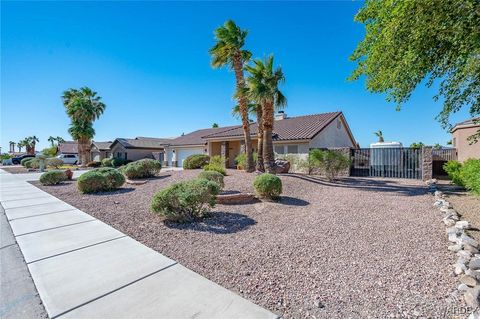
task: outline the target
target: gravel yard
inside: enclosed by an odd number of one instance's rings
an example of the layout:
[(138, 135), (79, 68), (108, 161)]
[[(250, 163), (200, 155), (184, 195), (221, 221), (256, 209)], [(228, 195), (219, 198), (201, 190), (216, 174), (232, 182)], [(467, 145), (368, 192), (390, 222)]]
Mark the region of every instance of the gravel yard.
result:
[[(98, 218), (152, 248), (176, 260), (187, 267), (252, 301), (287, 318), (380, 318), (441, 317), (449, 305), (446, 300), (458, 284), (457, 279), (451, 276), (455, 255), (446, 249), (448, 245), (440, 212), (432, 206), (433, 199), (422, 182), (409, 180), (347, 178), (333, 184), (320, 178), (300, 175), (281, 175), (284, 192), (280, 203), (260, 202), (247, 205), (217, 205), (211, 218), (201, 223), (181, 225), (167, 225), (158, 217), (149, 212), (150, 201), (154, 193), (172, 182), (193, 178), (199, 171), (164, 172), (144, 185), (125, 185), (123, 189), (109, 194), (81, 195), (76, 189), (75, 182), (46, 187), (34, 183), (46, 191)], [(231, 170), (225, 180), (226, 189), (253, 192), (251, 185), (254, 175)]]

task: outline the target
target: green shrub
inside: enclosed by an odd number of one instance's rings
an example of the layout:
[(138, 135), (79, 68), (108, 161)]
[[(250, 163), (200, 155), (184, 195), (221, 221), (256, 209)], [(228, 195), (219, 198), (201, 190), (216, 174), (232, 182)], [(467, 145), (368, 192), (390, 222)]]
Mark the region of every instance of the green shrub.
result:
[(311, 161), (321, 169), (329, 181), (333, 181), (337, 177), (339, 172), (348, 168), (350, 164), (349, 158), (343, 154), (337, 151), (333, 150), (327, 150), (323, 151), (317, 150), (312, 150), (309, 154), (309, 158), (311, 158)]
[(123, 185), (125, 181), (125, 176), (116, 169), (108, 167), (94, 169), (83, 174), (78, 178), (77, 182), (77, 186), (79, 190), (83, 193), (91, 193), (98, 192), (115, 190)]
[(102, 162), (98, 161), (92, 161), (87, 163), (87, 167), (100, 167), (102, 164)]
[(33, 157), (29, 157), (22, 159), (20, 163), (22, 166), (26, 167), (26, 164), (27, 162), (32, 160), (36, 158)]
[(40, 165), (40, 163), (39, 159), (35, 158), (33, 158), (29, 161), (25, 162), (25, 167), (27, 168), (38, 169)]
[(254, 188), (258, 196), (262, 198), (270, 199), (274, 199), (278, 197), (282, 192), (282, 184), (281, 180), (278, 176), (267, 173), (263, 173), (265, 174), (258, 175), (255, 179), (253, 183)]
[(67, 176), (64, 171), (60, 170), (54, 170), (43, 173), (40, 177), (39, 181), (43, 184), (41, 185), (54, 185), (59, 184), (66, 180), (67, 180)]
[(154, 176), (160, 172), (161, 168), (161, 164), (159, 161), (151, 159), (144, 159), (129, 163), (121, 168), (120, 171), (130, 179), (146, 178)]
[(199, 173), (198, 178), (205, 179), (215, 182), (219, 185), (221, 189), (224, 187), (224, 175), (216, 171), (203, 171)]
[(453, 183), (459, 186), (464, 186), (463, 180), (462, 179), (460, 175), (460, 171), (463, 165), (459, 162), (454, 160), (450, 160), (443, 165), (443, 168), (448, 175), (450, 179), (451, 179)]
[(61, 159), (54, 157), (50, 158), (49, 157), (46, 161), (47, 166), (50, 167), (58, 168), (64, 164), (64, 163)]
[(113, 158), (112, 163), (113, 167), (119, 167), (126, 164), (126, 160), (119, 158)]
[[(244, 169), (246, 165), (246, 162), (247, 158), (246, 153), (239, 153), (235, 158), (235, 162), (237, 163), (237, 167), (240, 169)], [(254, 163), (258, 162), (257, 161), (258, 156), (256, 152), (255, 153), (254, 151), (253, 156)]]
[(48, 157), (54, 157), (57, 153), (57, 146), (51, 146), (53, 147), (44, 148), (42, 151), (43, 154)]
[(209, 163), (210, 159), (209, 155), (203, 154), (195, 154), (188, 156), (183, 162), (183, 168), (186, 169), (198, 169), (202, 168)]
[(220, 166), (217, 164), (208, 164), (203, 167), (204, 171), (214, 171), (219, 173), (225, 176), (226, 175), (226, 171), (224, 167)]
[(101, 161), (101, 165), (104, 167), (113, 167), (113, 158), (105, 158)]
[(196, 179), (189, 181), (181, 182), (173, 184), (168, 187), (161, 190), (154, 195), (151, 204), (151, 208), (154, 213), (164, 216), (166, 220), (178, 222), (191, 222), (206, 216), (207, 209), (214, 207), (216, 197), (220, 190), (219, 184), (205, 179)]
[(466, 189), (477, 195), (480, 195), (480, 159), (469, 159), (465, 161), (461, 167), (460, 172), (460, 177)]

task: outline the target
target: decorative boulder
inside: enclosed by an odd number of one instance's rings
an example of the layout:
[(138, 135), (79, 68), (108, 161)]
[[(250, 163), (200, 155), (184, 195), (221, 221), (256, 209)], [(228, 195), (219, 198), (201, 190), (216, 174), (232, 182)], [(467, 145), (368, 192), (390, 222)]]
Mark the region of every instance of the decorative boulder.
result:
[(288, 173), (290, 169), (290, 162), (285, 160), (278, 159), (276, 160), (275, 161), (275, 173), (279, 174), (280, 173)]

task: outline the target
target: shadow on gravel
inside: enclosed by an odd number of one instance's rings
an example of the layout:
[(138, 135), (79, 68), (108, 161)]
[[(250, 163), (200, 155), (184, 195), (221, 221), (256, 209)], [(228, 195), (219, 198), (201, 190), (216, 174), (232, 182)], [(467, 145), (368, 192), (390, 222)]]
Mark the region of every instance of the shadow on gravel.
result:
[(213, 212), (211, 217), (207, 218), (200, 222), (197, 222), (182, 224), (170, 222), (164, 222), (165, 225), (170, 228), (182, 230), (190, 230), (202, 232), (207, 232), (217, 234), (229, 234), (234, 233), (248, 229), (251, 226), (256, 224), (256, 221), (245, 215), (237, 213), (221, 212)]
[(85, 194), (84, 195), (96, 196), (113, 195), (119, 194), (123, 194), (131, 192), (135, 190), (135, 188), (129, 187), (124, 187), (126, 188), (121, 188), (117, 190), (105, 192), (101, 192)]
[(309, 202), (301, 199), (287, 196), (281, 196), (280, 200), (277, 203), (290, 206), (306, 206), (310, 204)]
[(398, 193), (405, 196), (412, 196), (425, 195), (428, 191), (426, 187), (422, 186), (406, 185), (398, 184), (398, 182), (394, 180), (390, 181), (371, 178), (357, 178), (353, 177), (349, 178), (340, 178), (333, 183), (319, 177), (313, 176), (294, 174), (282, 174), (283, 176), (296, 178), (320, 185), (333, 187), (350, 188), (376, 192), (391, 192)]

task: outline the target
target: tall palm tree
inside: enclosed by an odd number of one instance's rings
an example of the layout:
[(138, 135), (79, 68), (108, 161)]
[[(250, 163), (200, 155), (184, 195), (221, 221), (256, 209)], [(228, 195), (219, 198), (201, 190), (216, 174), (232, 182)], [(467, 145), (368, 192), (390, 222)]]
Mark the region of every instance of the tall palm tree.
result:
[(29, 154), (34, 155), (35, 153), (36, 143), (40, 142), (39, 141), (39, 138), (34, 135), (34, 136), (27, 137), (23, 140), (23, 144), (26, 148), (26, 152)]
[(263, 148), (263, 164), (267, 172), (274, 173), (274, 156), (272, 136), (274, 123), (274, 115), (275, 109), (280, 109), (286, 106), (287, 102), (286, 98), (279, 89), (279, 84), (284, 83), (285, 79), (281, 66), (274, 69), (274, 57), (271, 55), (263, 59), (255, 59), (252, 66), (246, 66), (246, 70), (252, 75), (247, 78), (247, 82), (249, 90), (249, 95), (251, 99), (262, 106), (262, 110)]
[(52, 136), (49, 136), (48, 140), (51, 144), (51, 147), (55, 147), (54, 146), (55, 143), (54, 143), (56, 140), (56, 138)]
[[(257, 160), (255, 166), (257, 171), (264, 172), (263, 155), (263, 136), (264, 132), (263, 127), (263, 111), (261, 101), (256, 102), (258, 103), (253, 103), (249, 102), (248, 105), (249, 114), (251, 114), (255, 116), (257, 120)], [(232, 110), (232, 115), (240, 117), (240, 108), (237, 104)], [(251, 99), (253, 98), (248, 87), (247, 86), (244, 90), (243, 94)], [(247, 80), (248, 83), (248, 77)]]
[[(236, 82), (236, 91), (240, 93), (245, 86), (244, 71), (244, 67), (251, 58), (251, 53), (243, 48), (248, 31), (240, 29), (233, 20), (229, 20), (215, 30), (215, 37), (216, 43), (209, 51), (212, 58), (211, 65), (215, 68), (219, 68), (227, 66), (234, 71)], [(245, 143), (245, 151), (247, 156), (246, 167), (246, 171), (252, 172), (254, 169), (252, 146), (250, 132), (250, 127), (248, 119), (248, 103), (247, 98), (241, 94), (238, 97), (238, 104), (239, 104)]]
[(93, 127), (93, 122), (101, 116), (105, 110), (106, 106), (96, 92), (87, 87), (83, 87), (78, 90), (76, 89), (70, 89), (64, 92), (62, 97), (63, 103), (66, 109), (66, 113), (70, 117), (71, 121), (69, 132), (74, 140), (75, 139), (78, 143), (78, 150), (80, 159), (80, 163), (84, 166), (88, 163), (91, 141), (95, 134)]
[(24, 142), (24, 140), (21, 140), (18, 142), (17, 143), (18, 152), (21, 153), (22, 149), (25, 145)]
[(10, 152), (14, 153), (15, 151), (15, 142), (11, 141), (9, 141), (9, 148)]
[(57, 145), (59, 143), (64, 143), (65, 141), (62, 137), (58, 136), (54, 139), (57, 141)]
[(383, 134), (381, 130), (377, 131), (373, 133), (378, 137), (378, 142), (380, 143), (384, 142), (384, 139)]

